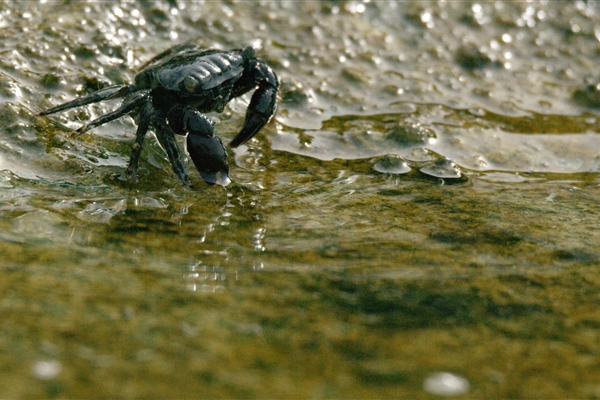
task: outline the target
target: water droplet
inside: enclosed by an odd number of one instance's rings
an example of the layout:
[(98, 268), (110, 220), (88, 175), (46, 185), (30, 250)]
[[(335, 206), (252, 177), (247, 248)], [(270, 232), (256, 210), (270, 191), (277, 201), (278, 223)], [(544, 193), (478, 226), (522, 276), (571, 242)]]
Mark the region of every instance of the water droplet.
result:
[(442, 179), (457, 179), (462, 177), (462, 173), (459, 167), (451, 160), (447, 158), (443, 157), (427, 163), (419, 171), (430, 176)]
[(435, 139), (436, 135), (432, 130), (417, 123), (405, 124), (391, 128), (386, 134), (386, 139), (391, 140), (400, 145), (414, 145), (425, 144), (429, 142), (429, 139)]
[(397, 155), (385, 155), (379, 159), (379, 161), (375, 164), (373, 168), (377, 171), (383, 173), (399, 174), (403, 174), (408, 173), (411, 169), (408, 165), (403, 158)]

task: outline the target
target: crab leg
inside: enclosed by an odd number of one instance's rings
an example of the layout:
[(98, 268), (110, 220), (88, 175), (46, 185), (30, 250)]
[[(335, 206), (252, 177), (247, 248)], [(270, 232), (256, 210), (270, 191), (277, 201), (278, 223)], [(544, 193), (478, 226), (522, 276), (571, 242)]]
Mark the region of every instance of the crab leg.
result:
[(81, 134), (93, 128), (114, 120), (126, 115), (136, 108), (140, 106), (143, 101), (148, 101), (149, 95), (148, 91), (137, 92), (127, 97), (119, 108), (111, 112), (101, 116), (76, 130), (76, 134)]
[(178, 147), (175, 140), (174, 133), (166, 123), (166, 120), (162, 120), (158, 117), (154, 119), (155, 133), (159, 142), (166, 152), (169, 160), (175, 173), (184, 185), (190, 186), (191, 184)]
[(131, 85), (115, 85), (117, 86), (112, 86), (102, 89), (87, 96), (70, 101), (46, 110), (41, 111), (36, 115), (43, 116), (52, 114), (69, 109), (110, 99), (123, 97), (135, 91), (135, 86)]
[(142, 107), (143, 107), (140, 112), (139, 124), (136, 133), (136, 139), (135, 143), (132, 147), (132, 151), (126, 173), (128, 180), (135, 182), (137, 181), (138, 164), (146, 134), (151, 124), (153, 110), (151, 101), (147, 101)]

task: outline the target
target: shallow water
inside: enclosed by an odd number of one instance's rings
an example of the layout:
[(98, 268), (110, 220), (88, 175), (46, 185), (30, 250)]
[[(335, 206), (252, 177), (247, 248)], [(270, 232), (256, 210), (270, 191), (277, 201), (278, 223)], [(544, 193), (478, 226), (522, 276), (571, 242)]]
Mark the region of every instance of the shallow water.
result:
[[(290, 397), (335, 398), (463, 396), (472, 397), (600, 397), (600, 292), (598, 215), (600, 155), (597, 57), (600, 51), (600, 11), (594, 2), (440, 2), (366, 1), (256, 2), (234, 1), (156, 2), (5, 2), (0, 6), (0, 27), (4, 36), (0, 59), (0, 398), (79, 397)], [(251, 45), (276, 71), (282, 83), (277, 116), (253, 141), (230, 153), (232, 185), (206, 187), (188, 162), (194, 187), (182, 187), (153, 136), (146, 142), (140, 165), (140, 181), (135, 184), (122, 180), (136, 127), (127, 117), (75, 138), (71, 131), (117, 105), (111, 101), (43, 118), (34, 116), (40, 110), (109, 85), (130, 82), (146, 60), (175, 44), (189, 41), (224, 49)], [(242, 124), (249, 96), (232, 102), (223, 114), (210, 114), (223, 141), (232, 140)]]

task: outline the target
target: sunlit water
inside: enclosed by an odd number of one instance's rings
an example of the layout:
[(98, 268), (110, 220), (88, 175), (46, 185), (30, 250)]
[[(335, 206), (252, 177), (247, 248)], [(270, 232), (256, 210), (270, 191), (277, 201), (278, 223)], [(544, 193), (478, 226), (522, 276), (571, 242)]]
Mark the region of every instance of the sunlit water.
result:
[[(79, 397), (315, 397), (338, 398), (454, 396), (491, 397), (600, 397), (600, 346), (598, 218), (600, 157), (598, 68), (600, 11), (594, 1), (470, 2), (377, 1), (7, 2), (0, 7), (0, 247), (0, 398)], [(136, 127), (128, 117), (75, 137), (72, 130), (117, 106), (114, 100), (42, 118), (34, 115), (41, 110), (112, 84), (129, 83), (146, 60), (173, 45), (190, 40), (207, 47), (227, 49), (253, 45), (282, 81), (276, 118), (249, 144), (229, 151), (232, 183), (227, 188), (206, 186), (188, 162), (194, 186), (182, 187), (153, 136), (146, 142), (140, 165), (140, 182), (133, 184), (123, 178)], [(226, 143), (241, 129), (249, 95), (230, 103), (224, 113), (209, 115)]]

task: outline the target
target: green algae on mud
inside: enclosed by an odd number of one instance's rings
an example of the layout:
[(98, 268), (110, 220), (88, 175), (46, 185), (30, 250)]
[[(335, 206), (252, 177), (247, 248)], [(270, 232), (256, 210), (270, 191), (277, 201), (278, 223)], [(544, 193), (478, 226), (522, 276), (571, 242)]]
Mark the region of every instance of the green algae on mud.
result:
[[(594, 393), (594, 355), (598, 351), (596, 306), (600, 282), (595, 270), (600, 255), (593, 246), (595, 227), (592, 221), (571, 226), (574, 220), (582, 221), (599, 199), (594, 185), (578, 187), (538, 181), (509, 190), (504, 183), (476, 181), (467, 194), (464, 185), (437, 186), (428, 180), (406, 179), (402, 186), (368, 174), (319, 186), (328, 175), (318, 174), (298, 185), (273, 186), (268, 194), (257, 196), (263, 205), (253, 208), (239, 194), (228, 197), (243, 202), (222, 207), (228, 196), (208, 196), (203, 207), (192, 206), (175, 218), (190, 198), (164, 200), (131, 198), (123, 205), (105, 198), (65, 207), (52, 217), (36, 211), (12, 219), (18, 236), (2, 243), (3, 342), (11, 345), (3, 355), (4, 378), (21, 376), (18, 386), (2, 387), (3, 395), (118, 396), (192, 396), (200, 390), (205, 397), (270, 396), (274, 397), (421, 396), (421, 382), (430, 371), (449, 370), (469, 378), (473, 396), (490, 395), (521, 397)], [(37, 360), (58, 360), (62, 366), (60, 377), (49, 381), (35, 380), (29, 368)], [(82, 211), (98, 216), (101, 204), (107, 210), (121, 209), (106, 224), (102, 218), (81, 220)], [(339, 197), (336, 205), (322, 203), (329, 192)], [(269, 229), (260, 240), (264, 250), (255, 251), (260, 229)], [(340, 171), (353, 165), (334, 163)], [(311, 211), (316, 204), (322, 210), (318, 215)], [(463, 230), (456, 232), (457, 218)]]
[[(598, 397), (600, 360), (598, 305), (600, 252), (598, 248), (599, 155), (595, 93), (598, 11), (593, 2), (466, 3), (462, 2), (154, 2), (40, 2), (34, 10), (15, 1), (0, 12), (5, 44), (0, 61), (0, 294), (0, 398), (77, 397), (429, 397), (422, 384), (432, 373), (448, 371), (469, 381), (469, 397)], [(233, 183), (225, 188), (204, 186), (196, 176), (193, 188), (180, 186), (156, 141), (149, 140), (142, 156), (139, 184), (122, 180), (136, 126), (127, 118), (74, 138), (70, 131), (116, 105), (97, 105), (50, 118), (35, 118), (36, 111), (112, 84), (128, 83), (145, 61), (173, 44), (189, 40), (211, 47), (237, 48), (252, 44), (283, 80), (277, 117), (254, 141), (230, 153)], [(211, 116), (219, 136), (231, 138), (242, 125), (247, 98)], [(460, 179), (441, 178), (421, 172), (425, 164), (446, 159), (461, 172)]]
[[(2, 388), (5, 395), (26, 394), (30, 397), (50, 395), (86, 397), (125, 396), (227, 397), (258, 396), (338, 397), (359, 396), (407, 397), (422, 396), (420, 385), (428, 371), (451, 370), (469, 378), (474, 398), (492, 393), (504, 397), (556, 396), (575, 392), (583, 396), (594, 395), (595, 370), (591, 366), (597, 346), (598, 323), (595, 303), (589, 297), (597, 297), (599, 283), (591, 266), (577, 263), (577, 272), (556, 271), (537, 274), (510, 273), (499, 278), (476, 276), (446, 280), (363, 278), (354, 273), (329, 271), (308, 274), (303, 271), (240, 271), (238, 279), (222, 281), (223, 289), (208, 296), (179, 289), (176, 277), (157, 266), (124, 267), (89, 263), (77, 271), (35, 267), (5, 271), (3, 313), (5, 317), (3, 339), (16, 344), (3, 353), (2, 363), (14, 374), (24, 376), (14, 385)], [(32, 359), (60, 360), (64, 369), (57, 380), (31, 382), (29, 367)], [(547, 367), (550, 362), (569, 366), (566, 374)]]

